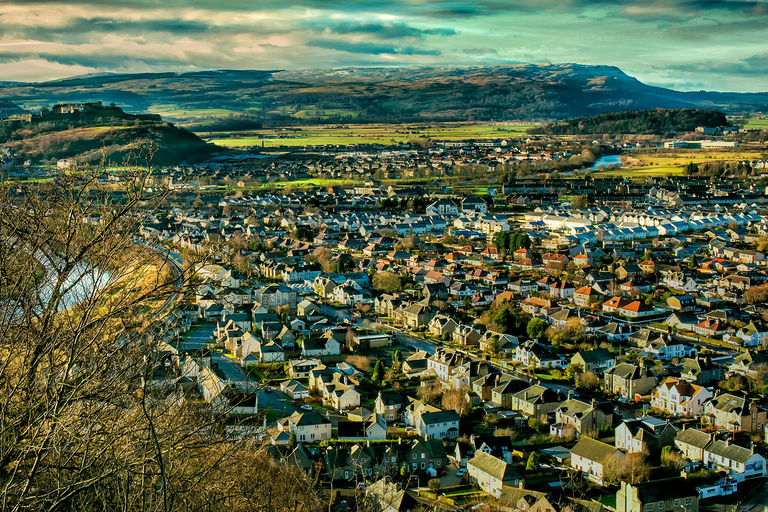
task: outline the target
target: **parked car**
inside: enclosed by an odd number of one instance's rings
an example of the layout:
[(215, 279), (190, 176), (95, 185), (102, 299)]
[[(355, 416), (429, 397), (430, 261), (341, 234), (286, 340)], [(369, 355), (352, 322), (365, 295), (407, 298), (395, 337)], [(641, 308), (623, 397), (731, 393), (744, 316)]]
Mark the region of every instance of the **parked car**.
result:
[(463, 468), (456, 472), (456, 476), (459, 477), (463, 477), (467, 471), (466, 468)]
[(305, 411), (312, 411), (313, 409), (313, 407), (312, 406), (308, 404), (305, 404), (300, 407), (300, 408)]

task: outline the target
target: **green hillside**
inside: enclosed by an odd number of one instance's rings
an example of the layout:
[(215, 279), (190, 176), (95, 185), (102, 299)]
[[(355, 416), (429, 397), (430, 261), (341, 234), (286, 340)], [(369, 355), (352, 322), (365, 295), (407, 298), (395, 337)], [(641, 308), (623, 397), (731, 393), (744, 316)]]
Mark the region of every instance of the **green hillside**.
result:
[(736, 113), (764, 110), (768, 104), (768, 94), (682, 92), (646, 85), (615, 67), (566, 64), (540, 65), (521, 64), (489, 67), (452, 68), (408, 67), (398, 68), (353, 68), (285, 71), (229, 70), (188, 73), (160, 73), (92, 75), (42, 83), (12, 84), (0, 88), (0, 97), (31, 111), (58, 101), (82, 102), (95, 101), (114, 102), (128, 111), (158, 114), (167, 120), (188, 128), (203, 131), (247, 130), (273, 126), (346, 123), (389, 123), (447, 121), (552, 121), (616, 111), (658, 108), (704, 108)]
[(653, 134), (658, 135), (668, 132), (689, 132), (700, 126), (713, 127), (730, 125), (724, 113), (714, 110), (690, 109), (651, 109), (640, 111), (628, 110), (617, 112), (613, 112), (587, 117), (580, 117), (531, 129), (531, 133), (555, 135), (576, 135), (609, 133), (614, 134)]

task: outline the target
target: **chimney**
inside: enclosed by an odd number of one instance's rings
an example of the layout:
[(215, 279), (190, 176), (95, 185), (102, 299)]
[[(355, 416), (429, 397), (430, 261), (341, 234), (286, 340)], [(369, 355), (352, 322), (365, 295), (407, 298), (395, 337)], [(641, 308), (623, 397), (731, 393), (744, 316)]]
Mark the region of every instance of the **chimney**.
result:
[(571, 390), (569, 390), (568, 393), (568, 400), (571, 400), (573, 395), (573, 391)]
[(524, 487), (524, 481), (522, 480), (520, 480), (518, 484), (519, 489), (523, 489)]
[(593, 398), (591, 401), (591, 405), (593, 409), (594, 408), (596, 407), (596, 399)]

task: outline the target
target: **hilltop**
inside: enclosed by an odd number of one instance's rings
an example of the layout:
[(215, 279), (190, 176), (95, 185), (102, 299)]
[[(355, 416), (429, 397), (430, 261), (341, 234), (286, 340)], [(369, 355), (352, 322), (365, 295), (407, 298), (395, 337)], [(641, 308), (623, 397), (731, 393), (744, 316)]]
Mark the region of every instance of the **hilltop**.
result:
[(0, 97), (30, 110), (57, 101), (83, 102), (100, 100), (119, 104), (128, 111), (156, 113), (171, 121), (199, 130), (216, 131), (274, 125), (348, 122), (481, 121), (527, 120), (552, 121), (616, 111), (658, 108), (716, 108), (728, 113), (764, 110), (768, 104), (768, 93), (744, 94), (738, 93), (682, 92), (646, 85), (615, 67), (571, 64), (553, 65), (532, 65), (523, 64), (489, 67), (455, 68), (410, 67), (404, 68), (353, 68), (296, 71), (262, 70), (90, 75), (43, 83), (11, 84), (0, 87)]
[(105, 106), (100, 102), (76, 104), (58, 104), (51, 108), (44, 107), (39, 114), (24, 113), (11, 116), (0, 121), (0, 144), (10, 148), (19, 160), (52, 164), (61, 159), (73, 159), (85, 163), (98, 163), (105, 155), (109, 162), (122, 163), (132, 154), (131, 149), (138, 143), (151, 143), (158, 148), (152, 163), (163, 165), (175, 164), (185, 160), (194, 160), (207, 156), (215, 149), (205, 143), (194, 134), (162, 120), (159, 115), (130, 115), (114, 105)]

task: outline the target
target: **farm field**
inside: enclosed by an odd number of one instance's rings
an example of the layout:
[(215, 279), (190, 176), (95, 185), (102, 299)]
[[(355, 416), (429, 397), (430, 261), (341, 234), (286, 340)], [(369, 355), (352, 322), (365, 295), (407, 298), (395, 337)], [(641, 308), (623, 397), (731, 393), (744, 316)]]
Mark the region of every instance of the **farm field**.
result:
[(768, 129), (768, 118), (760, 118), (756, 119), (749, 119), (744, 128), (749, 129)]
[(691, 162), (695, 163), (723, 161), (757, 160), (761, 159), (761, 153), (752, 151), (692, 151), (682, 152), (676, 151), (667, 153), (662, 156), (643, 154), (631, 155), (638, 159), (646, 165), (674, 166), (683, 166)]
[[(263, 142), (265, 147), (319, 145), (381, 144), (390, 144), (422, 138), (430, 138), (443, 140), (482, 139), (491, 139), (520, 136), (530, 128), (537, 125), (530, 124), (495, 126), (497, 125), (474, 125), (454, 124), (422, 126), (412, 125), (395, 125), (373, 124), (371, 125), (352, 125), (345, 128), (312, 126), (298, 127), (301, 131), (284, 132), (278, 129), (263, 130), (259, 133), (248, 132), (241, 135), (236, 132), (200, 134), (209, 142), (226, 147), (237, 147), (260, 146)], [(283, 138), (262, 138), (263, 135)]]
[(647, 166), (643, 167), (620, 168), (609, 170), (596, 172), (592, 174), (598, 178), (612, 178), (616, 177), (637, 178), (642, 178), (672, 175), (682, 175), (683, 169), (678, 166)]
[(642, 162), (643, 166), (628, 166), (594, 173), (596, 177), (648, 177), (672, 175), (679, 175), (683, 173), (683, 166), (692, 163), (700, 163), (722, 161), (758, 160), (763, 157), (759, 152), (749, 151), (676, 150), (665, 152), (660, 155), (652, 154), (633, 154), (631, 157)]

